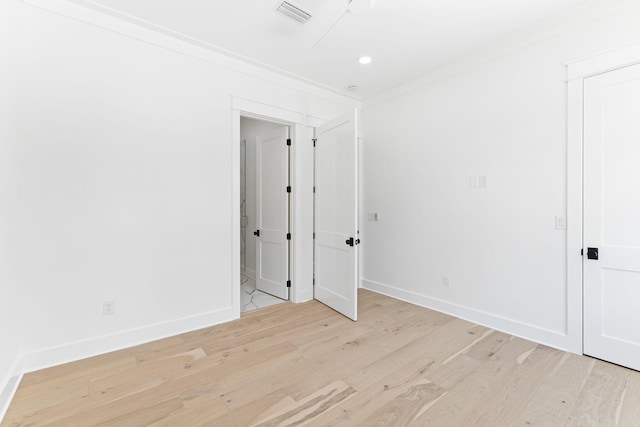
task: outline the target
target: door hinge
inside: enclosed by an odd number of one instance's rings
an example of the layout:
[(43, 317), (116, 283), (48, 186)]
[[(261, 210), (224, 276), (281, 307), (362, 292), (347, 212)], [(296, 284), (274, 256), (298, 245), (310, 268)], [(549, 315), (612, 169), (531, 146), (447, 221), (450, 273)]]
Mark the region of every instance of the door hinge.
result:
[(287, 288), (291, 288), (291, 280), (287, 280)]
[(313, 239), (317, 238), (316, 237), (316, 233), (314, 231), (313, 235)]
[(292, 144), (292, 141), (289, 137), (286, 141), (286, 145), (289, 146), (293, 145)]
[(286, 193), (290, 193), (292, 192), (292, 188), (291, 186), (287, 186), (286, 191), (288, 192)]
[(314, 186), (313, 189), (313, 193), (316, 193), (316, 186)]
[(291, 240), (291, 233), (287, 233), (286, 238), (288, 239), (286, 240)]
[(316, 145), (317, 139), (313, 138), (315, 139), (312, 139), (313, 143), (314, 148)]
[(584, 256), (584, 249), (581, 249), (581, 256)]

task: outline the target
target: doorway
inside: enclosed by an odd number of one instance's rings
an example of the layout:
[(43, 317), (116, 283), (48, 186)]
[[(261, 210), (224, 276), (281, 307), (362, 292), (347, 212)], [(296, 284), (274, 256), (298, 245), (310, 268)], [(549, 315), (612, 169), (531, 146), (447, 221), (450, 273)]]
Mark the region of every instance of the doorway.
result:
[(640, 63), (587, 78), (584, 82), (584, 178), (583, 225), (584, 253), (583, 260), (584, 312), (584, 354), (592, 356), (640, 371), (640, 304), (640, 193), (637, 188), (640, 178), (640, 120)]
[[(247, 140), (246, 164), (248, 172), (251, 165), (249, 139), (241, 136), (241, 119), (254, 119), (288, 127), (291, 143), (289, 148), (290, 162), (289, 170), (291, 191), (288, 197), (290, 214), (288, 244), (290, 250), (288, 258), (291, 285), (289, 289), (289, 300), (294, 303), (300, 303), (316, 299), (355, 320), (355, 316), (342, 310), (345, 305), (355, 312), (357, 305), (358, 270), (357, 191), (357, 156), (347, 153), (357, 153), (357, 126), (358, 111), (354, 109), (341, 119), (328, 120), (316, 118), (307, 114), (239, 97), (232, 96), (232, 170), (231, 181), (232, 209), (232, 261), (230, 265), (232, 280), (231, 304), (239, 317), (241, 310), (241, 233), (242, 229), (241, 198), (241, 140)], [(314, 164), (315, 155), (322, 156), (323, 146), (331, 152), (335, 139), (345, 142), (344, 148), (351, 162), (331, 161), (330, 156)], [(332, 214), (325, 223), (328, 228), (319, 231), (314, 221), (320, 211), (329, 212), (347, 212), (352, 221), (339, 219)], [(315, 238), (320, 232), (341, 244), (332, 245), (346, 253), (339, 256), (327, 244), (321, 252)], [(252, 244), (248, 243), (254, 232), (263, 232), (260, 227), (252, 228), (247, 219), (246, 234), (246, 262), (250, 264)], [(342, 270), (345, 274), (339, 276), (340, 285), (329, 280), (332, 271)], [(325, 196), (316, 200), (314, 174)], [(322, 170), (330, 175), (340, 176), (345, 179), (322, 181)], [(345, 256), (352, 259), (348, 270), (342, 268)], [(354, 192), (345, 200), (348, 191), (341, 190), (353, 187)], [(348, 223), (353, 224), (347, 230), (339, 226)], [(325, 185), (320, 182), (335, 182), (337, 185)], [(318, 293), (318, 286), (327, 292)], [(351, 206), (349, 210), (335, 208)], [(334, 153), (336, 158), (344, 153)], [(252, 199), (247, 197), (247, 204)]]
[(291, 270), (290, 255), (290, 156), (287, 144), (290, 134), (289, 126), (266, 120), (242, 116), (240, 122), (240, 253), (241, 305), (240, 309), (242, 313), (269, 306), (289, 300), (289, 291)]

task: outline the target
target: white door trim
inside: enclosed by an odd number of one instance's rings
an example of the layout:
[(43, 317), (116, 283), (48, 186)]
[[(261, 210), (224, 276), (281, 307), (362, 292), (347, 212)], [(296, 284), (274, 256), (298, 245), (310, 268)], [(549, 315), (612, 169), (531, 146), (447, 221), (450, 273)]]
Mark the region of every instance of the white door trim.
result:
[(580, 253), (583, 245), (583, 129), (584, 79), (591, 76), (635, 64), (640, 62), (640, 42), (636, 42), (590, 56), (583, 59), (567, 63), (568, 96), (567, 151), (567, 310), (567, 324), (568, 350), (577, 354), (583, 354), (583, 273), (582, 266), (583, 258)]
[(566, 63), (567, 69), (567, 80), (582, 79), (597, 74), (625, 67), (640, 62), (640, 41), (636, 41), (588, 56), (578, 60), (571, 61)]
[[(236, 317), (240, 316), (241, 303), (240, 298), (240, 118), (245, 117), (261, 119), (290, 126), (293, 143), (291, 149), (291, 181), (292, 185), (291, 202), (291, 230), (292, 234), (290, 259), (292, 287), (290, 291), (290, 300), (295, 303), (305, 302), (313, 299), (313, 255), (312, 248), (313, 214), (312, 195), (305, 196), (305, 191), (312, 192), (312, 164), (307, 164), (312, 155), (311, 136), (308, 132), (308, 123), (316, 123), (322, 119), (310, 117), (303, 113), (272, 105), (231, 95), (232, 131), (231, 204), (232, 244), (231, 251), (232, 257), (231, 268), (232, 286), (231, 305)], [(308, 140), (310, 147), (304, 145)]]

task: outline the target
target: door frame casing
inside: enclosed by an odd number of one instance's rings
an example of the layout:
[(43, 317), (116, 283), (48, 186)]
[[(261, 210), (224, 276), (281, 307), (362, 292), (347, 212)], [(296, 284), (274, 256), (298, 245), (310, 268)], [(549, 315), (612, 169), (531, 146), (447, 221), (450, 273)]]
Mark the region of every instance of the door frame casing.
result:
[(583, 354), (583, 271), (583, 257), (581, 253), (583, 246), (583, 177), (584, 173), (583, 160), (583, 138), (584, 120), (583, 116), (584, 100), (584, 80), (589, 77), (640, 63), (640, 42), (618, 47), (567, 63), (567, 94), (568, 98), (567, 125), (567, 256), (566, 260), (567, 272), (567, 327), (566, 334), (568, 338), (567, 350), (577, 354)]
[(290, 301), (297, 303), (313, 300), (313, 253), (312, 249), (313, 215), (312, 195), (313, 177), (313, 148), (311, 142), (312, 134), (308, 130), (326, 121), (303, 113), (231, 95), (232, 138), (231, 143), (232, 161), (231, 174), (231, 222), (232, 226), (231, 265), (232, 291), (230, 304), (236, 317), (240, 317), (240, 189), (240, 118), (245, 117), (263, 120), (290, 126), (292, 140), (290, 169), (292, 190), (290, 204), (291, 231), (292, 235), (290, 261), (292, 286), (290, 290)]

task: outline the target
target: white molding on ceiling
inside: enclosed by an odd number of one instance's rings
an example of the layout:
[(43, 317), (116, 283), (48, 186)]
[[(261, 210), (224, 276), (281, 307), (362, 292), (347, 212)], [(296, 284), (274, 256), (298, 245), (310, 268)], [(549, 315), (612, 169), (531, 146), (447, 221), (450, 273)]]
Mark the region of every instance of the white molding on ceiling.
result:
[(363, 100), (363, 109), (372, 106), (389, 101), (414, 91), (434, 84), (498, 59), (514, 53), (522, 49), (552, 38), (588, 23), (631, 6), (638, 5), (639, 0), (608, 0), (604, 2), (592, 2), (581, 7), (575, 7), (540, 24), (526, 28), (507, 37), (503, 37), (493, 43), (472, 51), (447, 65), (419, 78), (377, 95)]
[(118, 11), (100, 6), (90, 0), (22, 0), (25, 4), (116, 33), (158, 47), (211, 63), (224, 68), (256, 78), (350, 107), (358, 107), (361, 101), (351, 94), (345, 93), (305, 78), (217, 47), (186, 35)]

